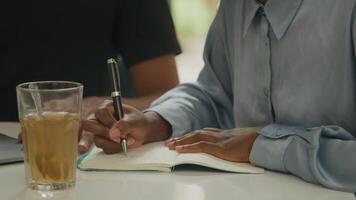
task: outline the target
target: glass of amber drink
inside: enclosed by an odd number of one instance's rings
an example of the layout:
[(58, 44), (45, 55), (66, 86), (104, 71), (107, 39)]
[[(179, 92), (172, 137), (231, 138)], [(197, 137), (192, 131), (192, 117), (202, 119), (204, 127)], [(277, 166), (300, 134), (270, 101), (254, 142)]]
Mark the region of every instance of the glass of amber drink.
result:
[(81, 114), (81, 108), (83, 88), (82, 84), (74, 82), (60, 81), (43, 81), (39, 82), (32, 82), (20, 84), (16, 87), (19, 116), (22, 132), (26, 181), (29, 188), (37, 190), (59, 190), (74, 187), (76, 178), (76, 167), (77, 145), (78, 134), (80, 126)]

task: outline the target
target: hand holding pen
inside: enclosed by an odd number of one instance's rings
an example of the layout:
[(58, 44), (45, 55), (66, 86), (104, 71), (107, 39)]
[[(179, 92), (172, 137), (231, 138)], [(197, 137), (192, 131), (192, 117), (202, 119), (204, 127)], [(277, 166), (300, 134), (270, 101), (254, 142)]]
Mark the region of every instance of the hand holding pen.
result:
[[(154, 123), (154, 118), (158, 118), (158, 115), (153, 112), (144, 113), (139, 110), (138, 109), (128, 105), (122, 105), (119, 70), (119, 66), (124, 64), (120, 56), (117, 63), (114, 59), (108, 59), (107, 63), (109, 74), (109, 78), (111, 82), (111, 94), (113, 102), (105, 99), (100, 106), (96, 109), (95, 114), (92, 114), (87, 120), (83, 120), (82, 125), (83, 130), (93, 134), (94, 135), (93, 139), (96, 146), (97, 147), (102, 149), (104, 153), (111, 154), (121, 152), (127, 154), (129, 148), (136, 148), (146, 143), (165, 139), (169, 136), (162, 137), (159, 133), (162, 132), (164, 133), (168, 131), (163, 131), (158, 127), (161, 127), (160, 123)], [(125, 118), (124, 116), (124, 112), (125, 110)], [(118, 145), (119, 142), (121, 146)]]
[[(105, 100), (96, 110), (92, 116), (93, 117), (83, 121), (82, 126), (83, 130), (87, 131), (94, 134), (94, 142), (97, 147), (102, 149), (104, 153), (109, 154), (117, 153), (122, 151), (126, 154), (129, 148), (136, 148), (146, 143), (168, 139), (170, 131), (169, 125), (157, 114), (154, 112), (148, 112), (144, 113), (137, 109), (131, 106), (121, 104), (121, 95), (119, 71), (118, 66), (123, 64), (122, 60), (119, 56), (118, 63), (113, 59), (108, 59), (107, 61), (111, 83), (112, 98), (113, 102)], [(121, 142), (121, 146), (117, 145)], [(125, 111), (125, 118), (124, 115), (124, 109)]]
[[(107, 60), (107, 62), (108, 68), (112, 87), (111, 98), (112, 96), (114, 111), (114, 116), (117, 120), (121, 120), (124, 116), (124, 114), (121, 99), (120, 77), (120, 76), (118, 64), (113, 58), (111, 58)], [(128, 152), (127, 145), (127, 139), (125, 138), (121, 138), (121, 143), (122, 149), (125, 155), (127, 155), (127, 150)], [(120, 56), (118, 60), (119, 64), (123, 64), (122, 58)]]

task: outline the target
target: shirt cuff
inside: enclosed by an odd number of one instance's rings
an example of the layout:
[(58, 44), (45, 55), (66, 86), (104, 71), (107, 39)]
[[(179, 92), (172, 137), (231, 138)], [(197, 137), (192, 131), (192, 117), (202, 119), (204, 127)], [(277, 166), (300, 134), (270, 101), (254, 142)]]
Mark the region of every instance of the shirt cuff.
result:
[(252, 148), (250, 155), (250, 162), (255, 165), (261, 166), (269, 169), (284, 172), (288, 172), (284, 164), (284, 155), (288, 146), (293, 138), (287, 136), (295, 135), (306, 131), (303, 127), (289, 126), (282, 125), (276, 124), (271, 124), (261, 129), (260, 134), (255, 141)]
[(186, 133), (192, 131), (190, 127), (192, 126), (190, 122), (190, 118), (192, 118), (192, 116), (185, 116), (188, 115), (183, 112), (177, 112), (177, 110), (173, 108), (172, 109), (172, 105), (165, 103), (161, 103), (157, 106), (154, 106), (147, 109), (143, 112), (155, 112), (158, 114), (171, 125), (172, 130), (172, 134), (171, 137), (173, 138), (182, 136)]

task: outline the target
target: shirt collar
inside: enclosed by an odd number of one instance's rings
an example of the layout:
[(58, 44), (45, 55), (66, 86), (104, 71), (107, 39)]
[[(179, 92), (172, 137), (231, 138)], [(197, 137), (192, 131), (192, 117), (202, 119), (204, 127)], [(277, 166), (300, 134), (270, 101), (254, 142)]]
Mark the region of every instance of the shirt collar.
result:
[[(269, 0), (264, 7), (266, 17), (270, 24), (278, 40), (282, 38), (291, 23), (296, 15), (301, 5), (303, 0)], [(255, 0), (245, 0), (244, 11), (244, 25), (243, 36), (245, 37), (258, 9), (259, 9), (263, 6)]]

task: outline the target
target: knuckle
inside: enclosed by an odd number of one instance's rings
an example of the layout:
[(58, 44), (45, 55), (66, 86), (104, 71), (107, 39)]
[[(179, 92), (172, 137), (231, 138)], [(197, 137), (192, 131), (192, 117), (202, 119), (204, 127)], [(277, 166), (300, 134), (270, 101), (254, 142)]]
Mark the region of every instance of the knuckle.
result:
[(91, 123), (94, 123), (86, 120), (82, 122), (82, 127), (81, 128), (85, 131), (89, 131), (89, 132), (93, 131), (93, 124)]
[(194, 131), (193, 132), (194, 135), (199, 135), (201, 132), (201, 130), (196, 130)]
[(112, 149), (104, 148), (103, 147), (103, 152), (106, 154), (111, 154), (115, 153)]
[(82, 131), (81, 139), (83, 140), (87, 140), (85, 141), (91, 142), (93, 140), (94, 134), (90, 132), (84, 131), (83, 133)]
[(81, 126), (84, 130), (85, 129), (89, 126), (90, 122), (91, 121), (86, 120), (82, 120), (81, 122)]
[(196, 133), (192, 136), (197, 138), (200, 139), (204, 137), (204, 132), (200, 130), (198, 130), (193, 133)]
[(227, 149), (226, 148), (226, 147), (224, 143), (217, 143), (217, 147), (218, 147), (223, 150)]
[(102, 139), (101, 139), (97, 137), (95, 137), (94, 140), (95, 145), (100, 148), (104, 147), (104, 143), (103, 143)]
[(88, 116), (86, 119), (86, 120), (91, 121), (96, 121), (95, 114), (96, 113), (93, 113), (89, 115)]
[(101, 102), (103, 103), (99, 103), (101, 104), (97, 107), (100, 109), (103, 109), (107, 107), (111, 106), (112, 102), (112, 100), (106, 99)]
[(190, 132), (182, 136), (175, 138), (176, 140), (185, 139), (191, 137), (192, 137), (196, 134), (194, 132)]
[(94, 113), (95, 118), (97, 119), (101, 118), (99, 117), (102, 116), (104, 112), (105, 112), (103, 108), (99, 109)]
[(106, 154), (110, 154), (110, 150), (105, 148), (103, 148), (103, 152)]
[(207, 142), (203, 141), (198, 142), (198, 146), (197, 144), (199, 150), (203, 151), (206, 150), (207, 146)]
[(112, 105), (112, 100), (106, 99), (103, 101), (103, 105), (106, 107), (108, 107)]
[(199, 139), (204, 140), (209, 140), (207, 139), (215, 141), (216, 139), (212, 133), (205, 131), (201, 131), (199, 134)]
[(126, 127), (128, 123), (123, 119), (122, 119), (118, 121), (114, 124), (114, 128), (115, 127), (120, 130), (120, 131)]
[(196, 130), (192, 132), (195, 134), (198, 134), (202, 131), (200, 130)]
[(109, 136), (109, 129), (107, 128), (102, 128), (104, 129), (99, 129), (101, 130), (97, 132), (97, 135), (99, 135), (104, 138), (108, 138)]
[(103, 110), (103, 114), (111, 115), (110, 114), (111, 110), (110, 107), (105, 107)]
[(235, 152), (228, 149), (224, 144), (220, 143), (217, 144), (218, 149), (217, 147), (217, 153), (219, 153), (221, 155), (225, 155), (229, 157), (234, 154), (235, 154)]

